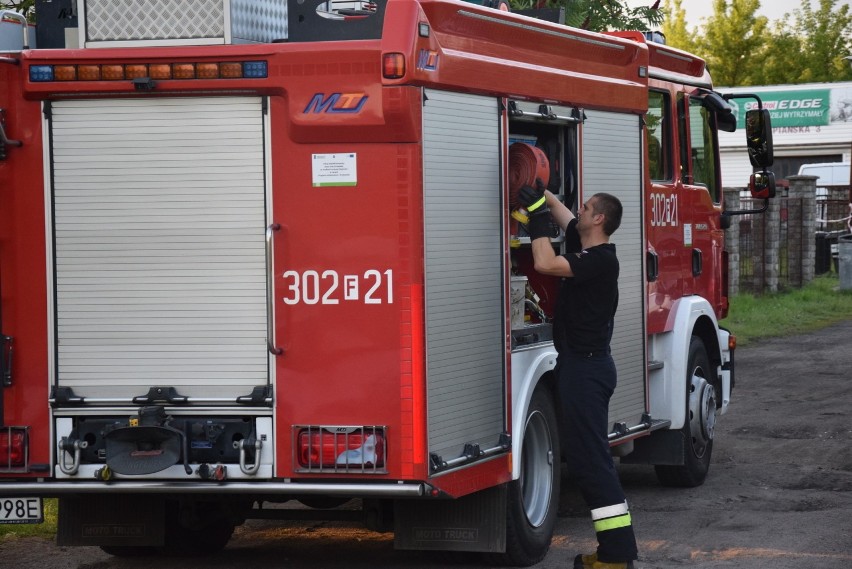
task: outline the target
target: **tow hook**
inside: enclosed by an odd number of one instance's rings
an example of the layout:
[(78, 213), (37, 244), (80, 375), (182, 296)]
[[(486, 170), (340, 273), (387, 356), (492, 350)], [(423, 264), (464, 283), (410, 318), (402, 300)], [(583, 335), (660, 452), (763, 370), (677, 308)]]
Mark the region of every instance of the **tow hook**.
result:
[[(88, 446), (88, 442), (75, 439), (71, 440), (66, 437), (62, 437), (58, 445), (60, 452), (59, 468), (65, 474), (70, 476), (76, 474), (80, 465), (81, 451)], [(66, 459), (66, 453), (73, 455), (72, 463), (68, 465)]]
[[(262, 441), (253, 437), (233, 442), (234, 447), (239, 449), (240, 453), (240, 470), (247, 475), (253, 475), (257, 473), (259, 469), (261, 461), (261, 455)], [(247, 464), (247, 450), (252, 447), (254, 448), (254, 462), (251, 466)]]

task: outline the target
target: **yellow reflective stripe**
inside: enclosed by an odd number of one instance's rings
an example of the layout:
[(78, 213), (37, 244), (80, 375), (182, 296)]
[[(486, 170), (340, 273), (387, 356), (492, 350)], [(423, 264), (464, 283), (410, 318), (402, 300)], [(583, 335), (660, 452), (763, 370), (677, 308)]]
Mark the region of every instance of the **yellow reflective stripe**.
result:
[(594, 528), (596, 532), (601, 532), (629, 526), (632, 524), (631, 515), (628, 513), (623, 515), (594, 522)]
[(542, 196), (541, 199), (534, 203), (529, 206), (528, 206), (527, 210), (531, 212), (532, 212), (545, 204), (546, 198), (545, 196)]

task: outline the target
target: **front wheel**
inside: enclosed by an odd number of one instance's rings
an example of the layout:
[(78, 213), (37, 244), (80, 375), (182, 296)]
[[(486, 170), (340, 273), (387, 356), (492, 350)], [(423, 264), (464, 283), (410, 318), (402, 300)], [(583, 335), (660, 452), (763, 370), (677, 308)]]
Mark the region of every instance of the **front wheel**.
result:
[(684, 438), (684, 465), (655, 465), (656, 476), (662, 485), (673, 487), (697, 487), (704, 483), (709, 469), (712, 451), (716, 417), (716, 391), (711, 382), (712, 368), (704, 344), (700, 338), (693, 336), (689, 345), (687, 376), (687, 415), (681, 432)]
[(541, 385), (533, 394), (526, 417), (522, 449), (520, 478), (508, 484), (506, 552), (499, 560), (504, 564), (519, 566), (530, 566), (542, 560), (548, 552), (557, 516), (560, 487), (560, 460), (556, 412), (550, 391)]

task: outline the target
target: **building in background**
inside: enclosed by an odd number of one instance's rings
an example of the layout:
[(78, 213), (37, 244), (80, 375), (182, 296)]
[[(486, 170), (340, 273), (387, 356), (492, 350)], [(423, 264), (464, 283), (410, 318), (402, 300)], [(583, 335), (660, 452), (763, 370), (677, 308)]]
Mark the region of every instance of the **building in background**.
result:
[[(794, 85), (782, 85), (721, 89), (720, 92), (752, 92), (760, 97), (765, 108), (770, 110), (772, 120), (775, 155), (775, 161), (771, 169), (779, 180), (798, 173), (801, 165), (814, 163), (849, 162), (852, 157), (852, 82), (818, 83)], [(745, 186), (753, 170), (746, 154), (742, 133), (745, 110), (757, 103), (751, 101), (744, 107), (741, 99), (731, 101), (738, 118), (738, 133), (719, 132), (722, 178), (727, 187)]]

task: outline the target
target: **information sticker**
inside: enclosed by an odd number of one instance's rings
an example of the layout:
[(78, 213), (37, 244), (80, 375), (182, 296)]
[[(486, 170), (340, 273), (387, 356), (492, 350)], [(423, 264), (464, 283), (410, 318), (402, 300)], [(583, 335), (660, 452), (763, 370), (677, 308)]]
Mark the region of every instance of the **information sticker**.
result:
[(353, 186), (357, 185), (357, 162), (355, 153), (341, 153), (337, 154), (312, 154), (312, 187), (345, 186)]

